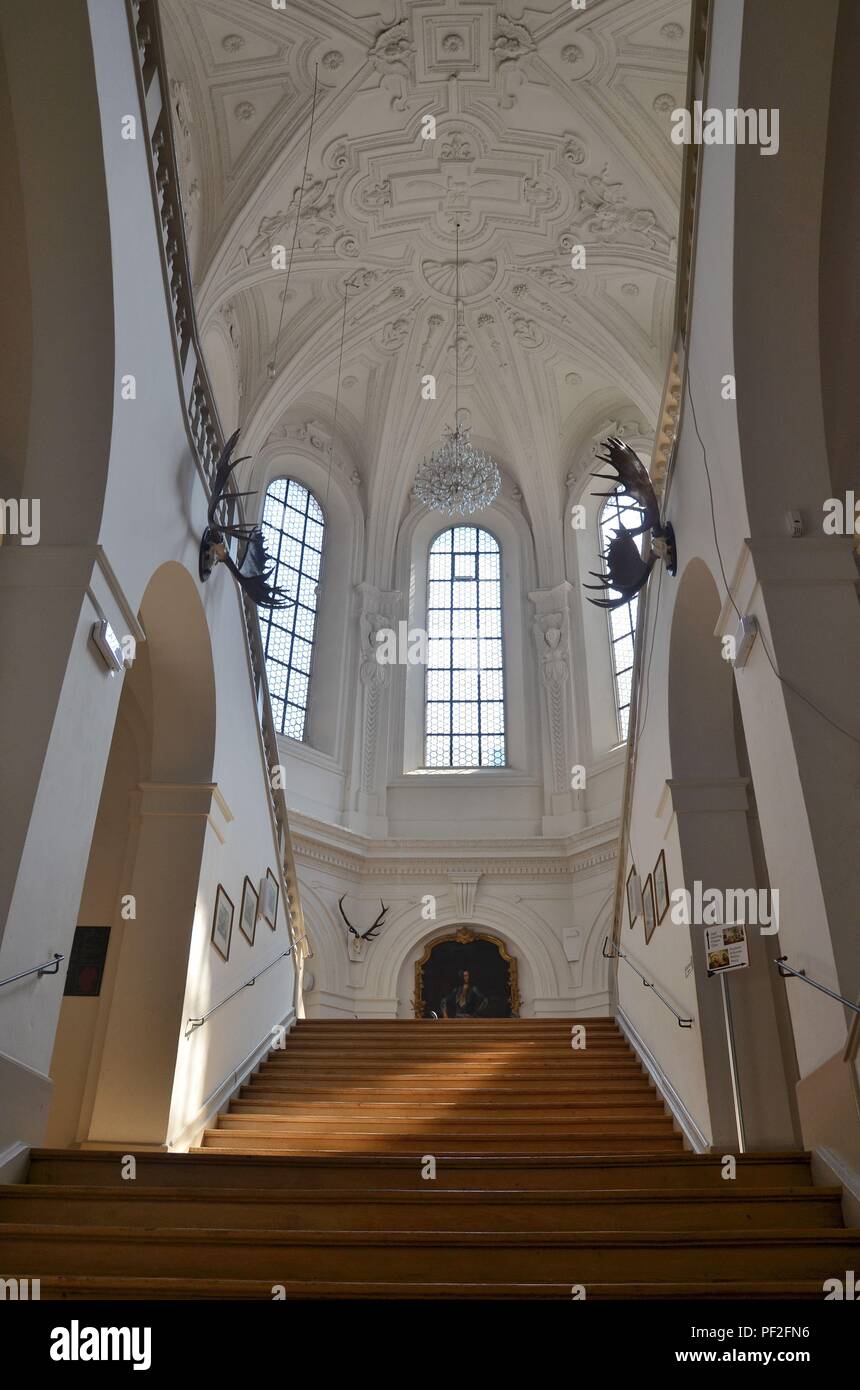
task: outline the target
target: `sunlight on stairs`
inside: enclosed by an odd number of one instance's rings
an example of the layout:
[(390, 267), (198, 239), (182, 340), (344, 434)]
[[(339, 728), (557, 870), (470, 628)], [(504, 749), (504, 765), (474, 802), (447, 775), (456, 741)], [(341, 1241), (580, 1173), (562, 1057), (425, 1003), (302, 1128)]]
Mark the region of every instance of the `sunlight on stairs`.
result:
[(752, 1154), (739, 1159), (736, 1181), (723, 1181), (719, 1156), (690, 1154), (645, 1072), (612, 1019), (587, 1019), (587, 1048), (571, 1049), (571, 1020), (301, 1022), (240, 1091), (191, 1154), (139, 1153), (135, 1182), (122, 1181), (118, 1151), (34, 1151), (28, 1185), (0, 1187), (0, 1271), (41, 1279), (42, 1298), (271, 1298), (276, 1285), (289, 1297), (566, 1298), (581, 1284), (588, 1298), (822, 1297), (822, 1281), (858, 1264), (860, 1233), (843, 1229), (839, 1189), (813, 1187), (807, 1154)]

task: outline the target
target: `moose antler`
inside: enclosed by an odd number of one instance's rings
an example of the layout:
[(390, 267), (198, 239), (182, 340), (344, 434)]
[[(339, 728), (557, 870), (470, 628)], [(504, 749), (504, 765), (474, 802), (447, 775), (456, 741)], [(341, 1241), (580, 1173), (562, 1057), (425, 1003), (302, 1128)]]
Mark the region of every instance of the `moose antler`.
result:
[(350, 932), (360, 941), (373, 940), (382, 923), (384, 917), (389, 909), (380, 897), (381, 911), (372, 925), (366, 932), (360, 933), (350, 922), (344, 911), (343, 904), (346, 894), (340, 898), (338, 905), (342, 916)]
[[(588, 572), (600, 582), (583, 588), (617, 593), (618, 597), (589, 599), (592, 604), (611, 610), (627, 604), (644, 586), (657, 559), (664, 558), (669, 572), (675, 574), (676, 564), (673, 527), (661, 524), (659, 503), (646, 468), (632, 448), (616, 437), (608, 437), (603, 446), (608, 452), (595, 457), (615, 470), (616, 484), (610, 492), (593, 494), (598, 497), (629, 496), (641, 512), (641, 524), (637, 528), (620, 526), (601, 555), (607, 573)], [(646, 554), (642, 554), (634, 538), (647, 532), (651, 533)], [(593, 477), (611, 481), (604, 473), (592, 473)]]
[[(239, 433), (238, 428), (227, 441), (217, 462), (208, 509), (208, 523), (201, 541), (199, 563), (200, 579), (206, 581), (215, 563), (224, 563), (234, 576), (241, 587), (258, 607), (277, 609), (285, 607), (295, 601), (269, 581), (275, 566), (267, 554), (261, 526), (218, 520), (218, 512), (223, 503), (228, 506), (237, 498), (255, 495), (253, 491), (235, 492), (226, 497), (227, 485), (233, 470), (251, 456), (244, 456), (233, 460), (232, 455)], [(245, 544), (240, 560), (236, 563), (230, 553), (229, 542), (231, 538)]]

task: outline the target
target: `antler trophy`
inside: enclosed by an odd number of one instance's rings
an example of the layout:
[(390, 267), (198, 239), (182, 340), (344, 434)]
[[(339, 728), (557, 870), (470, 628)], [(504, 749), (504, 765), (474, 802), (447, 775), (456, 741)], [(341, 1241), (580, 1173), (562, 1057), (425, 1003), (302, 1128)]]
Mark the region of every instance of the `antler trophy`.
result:
[[(230, 461), (239, 433), (238, 428), (226, 443), (218, 461), (208, 511), (208, 523), (201, 540), (199, 556), (199, 573), (201, 581), (207, 580), (215, 564), (224, 563), (242, 588), (257, 606), (273, 609), (285, 608), (293, 601), (286, 593), (268, 582), (275, 565), (266, 552), (261, 526), (218, 521), (218, 508), (242, 496), (252, 496), (254, 492), (235, 492), (225, 498), (227, 484), (232, 471), (250, 456), (244, 456)], [(235, 539), (244, 544), (244, 550), (238, 563), (230, 556), (229, 539)]]
[[(606, 609), (615, 609), (630, 601), (644, 586), (657, 559), (662, 557), (669, 573), (674, 576), (678, 567), (674, 533), (671, 523), (661, 523), (659, 504), (646, 468), (633, 449), (618, 438), (610, 437), (603, 443), (609, 454), (596, 456), (615, 470), (617, 484), (610, 492), (593, 495), (604, 497), (623, 495), (631, 498), (642, 514), (642, 524), (637, 528), (619, 527), (601, 557), (606, 564), (607, 574), (588, 572), (600, 582), (584, 588), (618, 592), (618, 598), (588, 599), (591, 603)], [(642, 553), (634, 538), (650, 531), (647, 553)], [(594, 477), (610, 481), (604, 473), (593, 473)]]

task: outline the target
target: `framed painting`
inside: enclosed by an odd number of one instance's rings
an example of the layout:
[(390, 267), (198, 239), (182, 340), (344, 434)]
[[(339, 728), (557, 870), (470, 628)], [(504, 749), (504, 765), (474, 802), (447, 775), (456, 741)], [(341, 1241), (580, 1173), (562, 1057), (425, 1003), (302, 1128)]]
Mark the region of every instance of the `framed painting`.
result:
[(234, 904), (220, 883), (217, 890), (211, 935), (211, 942), (225, 961), (229, 960), (229, 956), (234, 914)]
[(247, 875), (244, 880), (239, 925), (250, 946), (254, 943), (257, 919), (259, 910), (259, 895)]
[(631, 868), (626, 881), (626, 890), (628, 913), (628, 926), (632, 928), (641, 911), (641, 895), (638, 877), (634, 863)]
[(656, 924), (660, 924), (665, 916), (669, 906), (669, 895), (665, 853), (662, 849), (654, 869), (654, 889)]
[(645, 932), (645, 940), (646, 944), (651, 940), (656, 924), (653, 878), (650, 873), (643, 888), (643, 917)]
[(268, 868), (266, 876), (261, 882), (260, 913), (273, 931), (276, 929), (279, 894), (279, 884), (274, 874)]

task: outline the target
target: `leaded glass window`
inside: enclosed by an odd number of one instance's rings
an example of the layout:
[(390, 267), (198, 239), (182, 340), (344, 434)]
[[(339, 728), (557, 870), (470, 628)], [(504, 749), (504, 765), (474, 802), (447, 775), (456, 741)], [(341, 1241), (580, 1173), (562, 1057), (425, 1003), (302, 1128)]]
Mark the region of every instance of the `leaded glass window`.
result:
[[(638, 608), (638, 595), (621, 606), (608, 612), (617, 720), (620, 741), (626, 740), (628, 733), (635, 638)], [(601, 550), (605, 550), (619, 528), (636, 529), (641, 525), (642, 516), (639, 508), (623, 496), (616, 494), (607, 499), (601, 510), (599, 523)], [(619, 596), (616, 590), (607, 590), (606, 597), (611, 599)]]
[(501, 767), (506, 764), (501, 588), (501, 560), (499, 543), (488, 531), (472, 526), (456, 526), (440, 534), (431, 545), (428, 563), (428, 659), (425, 695), (425, 765), (429, 768)]
[(275, 725), (278, 731), (294, 739), (303, 740), (305, 730), (317, 611), (317, 585), (320, 577), (325, 523), (323, 513), (316, 499), (304, 486), (292, 479), (280, 478), (271, 483), (267, 491), (263, 509), (262, 525), (267, 552), (276, 564), (270, 581), (283, 589), (293, 601), (286, 608), (270, 611), (258, 610)]

